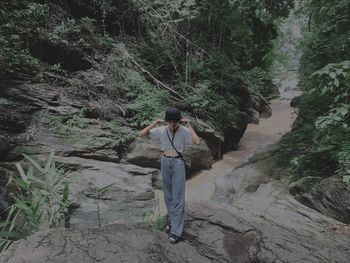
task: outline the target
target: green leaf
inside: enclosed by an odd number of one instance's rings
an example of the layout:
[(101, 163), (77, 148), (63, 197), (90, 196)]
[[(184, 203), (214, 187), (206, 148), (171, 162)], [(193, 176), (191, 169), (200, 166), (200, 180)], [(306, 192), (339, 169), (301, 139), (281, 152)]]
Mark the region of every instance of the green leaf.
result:
[(15, 166), (16, 164), (17, 170), (18, 170), (20, 175), (24, 182), (28, 183), (28, 180), (26, 175), (20, 163), (16, 163)]
[(26, 191), (30, 190), (29, 189), (30, 183), (23, 180), (19, 178), (15, 178), (13, 179), (16, 184), (22, 189)]
[(330, 72), (329, 76), (334, 79), (336, 78), (336, 73), (334, 72)]
[(0, 238), (19, 238), (22, 236), (19, 233), (7, 231), (0, 231)]
[(350, 184), (350, 175), (346, 176), (343, 176), (343, 182), (347, 184)]
[(54, 155), (54, 152), (51, 152), (48, 160), (45, 166), (44, 171), (45, 174), (49, 171), (52, 164), (53, 159)]
[(334, 80), (334, 85), (337, 87), (339, 87), (339, 81), (336, 77)]
[(29, 159), (29, 161), (39, 172), (44, 173), (44, 169), (34, 160), (30, 157), (24, 154), (23, 155), (28, 161)]
[(109, 188), (115, 184), (117, 183), (113, 183), (111, 184), (110, 184), (98, 190), (98, 198), (102, 197)]

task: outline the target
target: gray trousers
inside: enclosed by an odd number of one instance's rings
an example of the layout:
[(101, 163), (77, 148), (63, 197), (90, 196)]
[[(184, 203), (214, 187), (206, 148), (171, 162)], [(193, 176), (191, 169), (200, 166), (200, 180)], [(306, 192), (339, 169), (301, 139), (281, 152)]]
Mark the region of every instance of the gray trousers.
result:
[(161, 170), (164, 194), (164, 198), (168, 213), (169, 222), (171, 226), (171, 233), (177, 236), (181, 236), (183, 230), (184, 224), (185, 193), (185, 183), (186, 179), (185, 166), (183, 160), (180, 158), (170, 158), (162, 157), (161, 162)]

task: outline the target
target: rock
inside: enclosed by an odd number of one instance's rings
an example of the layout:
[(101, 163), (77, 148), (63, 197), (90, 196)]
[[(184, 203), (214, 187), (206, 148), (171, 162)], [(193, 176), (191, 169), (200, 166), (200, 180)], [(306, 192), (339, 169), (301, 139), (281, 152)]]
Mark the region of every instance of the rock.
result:
[[(146, 167), (160, 168), (160, 161), (162, 154), (160, 150), (160, 141), (153, 141), (149, 139), (143, 139), (138, 141), (130, 153), (126, 156), (125, 161), (137, 165), (141, 166)], [(187, 147), (184, 156), (185, 161), (190, 173), (192, 173), (203, 169), (207, 169), (211, 166), (213, 159), (212, 154), (207, 145), (203, 140), (199, 145), (191, 145)]]
[(67, 156), (74, 156), (84, 158), (97, 160), (109, 162), (114, 162), (119, 163), (120, 159), (117, 152), (115, 150), (111, 149), (104, 149), (98, 150), (86, 149), (86, 151), (77, 151), (73, 150), (73, 151), (66, 152), (62, 155)]
[(243, 135), (246, 129), (248, 121), (248, 117), (246, 115), (247, 119), (245, 122), (241, 122), (238, 124), (234, 123), (236, 122), (232, 122), (226, 126), (229, 126), (225, 128), (223, 132), (224, 132), (224, 141), (221, 146), (221, 154), (222, 154), (229, 151), (238, 150), (238, 148), (239, 142)]
[(253, 108), (259, 112), (260, 116), (260, 118), (269, 118), (271, 115), (272, 114), (271, 109), (269, 105), (269, 103), (267, 99), (261, 96), (257, 97), (258, 96), (252, 96), (252, 100)]
[(145, 138), (146, 139), (139, 139), (135, 144), (132, 149), (127, 155), (125, 159), (129, 163), (144, 167), (151, 167), (159, 169), (160, 167), (160, 160), (162, 155), (162, 151), (160, 149), (160, 141), (157, 141)]
[[(70, 227), (82, 229), (87, 228), (91, 228), (117, 221), (141, 222), (143, 214), (147, 212), (154, 212), (155, 202), (153, 187), (154, 178), (159, 170), (148, 168), (144, 168), (128, 164), (118, 164), (74, 157), (56, 157), (56, 160), (67, 167), (74, 165), (74, 171), (69, 173), (70, 187), (70, 193), (73, 199), (81, 205), (71, 214)], [(107, 187), (106, 191), (102, 190)]]
[(192, 173), (205, 169), (209, 169), (210, 168), (212, 164), (214, 159), (211, 151), (210, 151), (208, 146), (205, 141), (201, 140), (201, 142), (198, 146), (194, 144), (189, 146), (188, 147), (185, 152), (184, 157), (186, 163), (189, 168), (189, 172)]
[(300, 104), (301, 100), (301, 96), (297, 96), (299, 97), (294, 97), (290, 102), (290, 106), (294, 108), (298, 108)]
[(0, 159), (5, 159), (8, 155), (11, 150), (16, 146), (16, 139), (9, 136), (0, 134)]
[(0, 263), (13, 263), (17, 262), (28, 263), (42, 263), (46, 262), (59, 263), (78, 262), (93, 263), (97, 262), (106, 263), (123, 262), (127, 263), (148, 262), (167, 262), (171, 263), (182, 262), (205, 263), (213, 262), (211, 260), (199, 254), (194, 247), (186, 243), (181, 243), (175, 246), (171, 245), (167, 240), (167, 234), (154, 230), (151, 226), (143, 225), (135, 225), (131, 226), (119, 225), (110, 225), (95, 229), (82, 231), (78, 230), (58, 229), (39, 233), (30, 237), (26, 243), (24, 240), (14, 243), (12, 247), (0, 256)]
[(6, 160), (12, 149), (17, 145), (23, 144), (29, 139), (25, 134), (26, 130), (30, 124), (33, 115), (48, 104), (57, 101), (57, 93), (54, 92), (44, 91), (47, 87), (47, 85), (22, 84), (24, 85), (0, 87), (0, 140), (1, 148), (0, 159)]
[[(213, 262), (223, 263), (234, 262), (264, 262), (268, 263), (277, 262), (347, 262), (350, 253), (348, 249), (349, 237), (339, 235), (326, 227), (322, 217), (312, 217), (308, 220), (319, 219), (315, 232), (308, 232), (310, 228), (305, 229), (305, 225), (300, 226), (296, 225), (301, 219), (305, 219), (304, 215), (296, 214), (284, 223), (272, 224), (267, 219), (274, 220), (270, 211), (266, 210), (266, 217), (253, 216), (253, 210), (237, 209), (233, 208), (229, 209), (218, 203), (210, 201), (206, 203), (188, 203), (185, 223), (184, 240), (173, 246), (168, 242), (166, 233), (157, 230), (149, 224), (109, 224), (99, 228), (82, 230), (62, 229), (53, 229), (40, 232), (12, 244), (8, 250), (0, 254), (0, 263), (38, 263), (51, 262), (55, 263), (84, 262), (89, 263), (99, 262), (103, 263), (122, 262), (167, 262), (171, 263), (190, 262), (206, 263)], [(292, 223), (292, 230), (285, 225)], [(288, 215), (293, 215), (287, 209)]]
[(250, 109), (249, 113), (250, 119), (249, 123), (255, 124), (259, 124), (259, 120), (260, 116), (259, 112), (254, 109)]
[(340, 176), (333, 176), (323, 180), (319, 183), (314, 185), (309, 192), (302, 194), (298, 199), (305, 204), (313, 208), (314, 208), (322, 213), (337, 219), (345, 223), (350, 224), (350, 187), (343, 182)]
[(195, 121), (192, 120), (192, 122), (195, 130), (199, 137), (203, 139), (205, 141), (209, 148), (214, 158), (217, 159), (219, 156), (220, 147), (224, 142), (224, 137), (222, 136), (216, 131), (206, 123), (202, 120), (198, 119)]
[[(215, 200), (219, 201), (221, 206), (234, 215), (232, 221), (237, 220), (252, 228), (252, 233), (261, 233), (257, 235), (259, 245), (256, 262), (347, 262), (350, 255), (350, 231), (346, 229), (346, 225), (339, 222), (301, 204), (287, 191), (282, 183), (273, 178), (281, 177), (273, 168), (275, 164), (267, 155), (265, 158), (257, 159), (239, 167), (222, 178), (216, 186)], [(196, 216), (196, 218), (219, 218), (220, 214), (199, 206), (196, 211), (209, 214), (209, 216)], [(223, 222), (221, 218), (215, 220)]]
[(322, 178), (321, 177), (317, 177), (307, 176), (308, 177), (303, 177), (296, 181), (291, 183), (289, 186), (289, 191), (294, 195), (301, 194), (306, 192), (310, 190), (314, 185), (322, 180)]
[(75, 114), (79, 113), (79, 109), (71, 106), (65, 105), (67, 106), (55, 106), (57, 107), (51, 106), (47, 107), (48, 111), (53, 114), (57, 116), (68, 117), (70, 117)]

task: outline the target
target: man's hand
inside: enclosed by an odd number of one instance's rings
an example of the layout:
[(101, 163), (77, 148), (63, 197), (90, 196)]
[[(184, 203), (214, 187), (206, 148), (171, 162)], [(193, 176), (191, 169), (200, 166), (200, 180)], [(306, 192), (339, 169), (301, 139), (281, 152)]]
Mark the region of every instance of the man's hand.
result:
[(139, 132), (140, 137), (141, 136), (145, 136), (148, 135), (151, 129), (155, 127), (155, 126), (164, 122), (164, 120), (162, 119), (158, 119), (156, 120), (148, 126)]
[(189, 127), (190, 125), (190, 120), (186, 117), (184, 117), (184, 119), (183, 117), (181, 121), (184, 126)]
[(189, 130), (191, 134), (193, 143), (197, 144), (197, 146), (200, 142), (200, 140), (198, 136), (191, 126), (190, 124), (190, 120), (186, 117), (185, 117), (181, 120), (184, 126), (185, 125)]
[(165, 121), (162, 119), (158, 119), (156, 120), (152, 123), (152, 127), (154, 127), (159, 124), (163, 123)]

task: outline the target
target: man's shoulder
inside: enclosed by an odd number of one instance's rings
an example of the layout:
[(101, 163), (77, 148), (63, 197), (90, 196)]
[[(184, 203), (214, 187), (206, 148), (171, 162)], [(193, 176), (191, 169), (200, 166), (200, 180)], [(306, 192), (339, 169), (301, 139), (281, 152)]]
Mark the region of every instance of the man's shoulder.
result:
[(160, 133), (164, 132), (164, 131), (166, 127), (164, 126), (158, 126), (153, 128), (149, 131), (151, 132)]
[(180, 128), (181, 132), (186, 133), (190, 133), (189, 129), (185, 126), (181, 125)]

